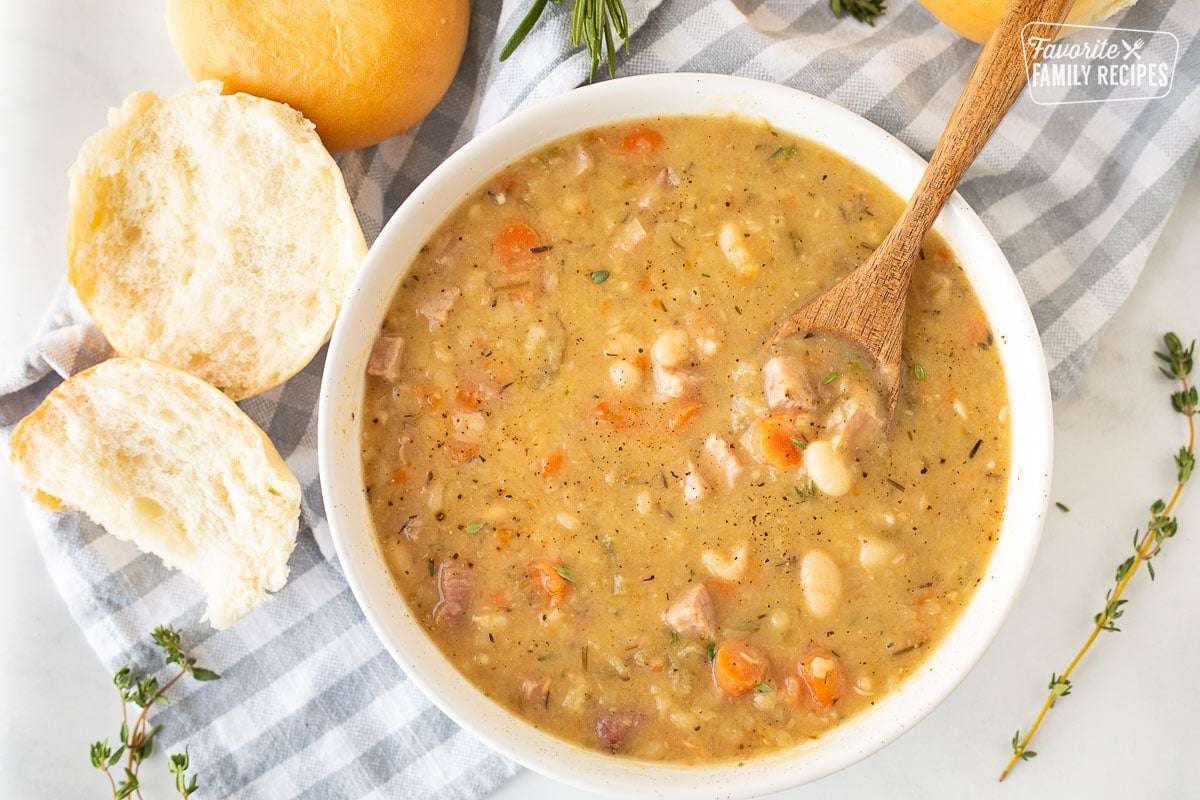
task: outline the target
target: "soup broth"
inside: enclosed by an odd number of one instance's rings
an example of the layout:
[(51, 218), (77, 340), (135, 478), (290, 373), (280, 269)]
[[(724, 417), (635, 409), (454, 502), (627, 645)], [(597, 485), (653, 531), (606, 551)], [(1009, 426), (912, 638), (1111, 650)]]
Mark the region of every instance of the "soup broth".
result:
[(540, 728), (577, 743), (640, 759), (696, 763), (745, 758), (814, 738), (903, 684), (947, 631), (983, 576), (1003, 514), (1009, 455), (1006, 387), (987, 321), (951, 251), (936, 234), (927, 239), (910, 288), (901, 391), (892, 420), (879, 408), (869, 359), (837, 340), (796, 338), (760, 355), (765, 336), (784, 315), (858, 265), (885, 236), (904, 204), (870, 174), (817, 145), (738, 118), (661, 118), (597, 129), (553, 143), (510, 165), (459, 206), (422, 249), (393, 299), (370, 359), (363, 403), (362, 464), (380, 551), (413, 612), (451, 662), (485, 694)]

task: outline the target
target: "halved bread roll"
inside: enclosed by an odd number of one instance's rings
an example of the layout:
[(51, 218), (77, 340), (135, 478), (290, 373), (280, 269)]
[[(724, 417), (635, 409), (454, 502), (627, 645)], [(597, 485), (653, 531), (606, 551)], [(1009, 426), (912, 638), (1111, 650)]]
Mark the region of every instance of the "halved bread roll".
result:
[(181, 368), (215, 385), (236, 400), (262, 392), (299, 372), (325, 341), (367, 247), (340, 172), (308, 121), (288, 106), (245, 94), (221, 95), (221, 83), (212, 80), (164, 100), (147, 91), (134, 94), (110, 114), (109, 126), (87, 139), (70, 171), (70, 202), (68, 226), (68, 278), (97, 325), (120, 355), (140, 356)]
[(167, 0), (166, 21), (169, 37), (189, 73), (197, 80), (220, 79), (228, 90), (244, 92), (290, 104), (315, 123), (318, 134), (332, 152), (366, 147), (403, 132), (425, 117), (445, 95), (459, 66), (466, 45), (470, 13), (469, 0), (391, 0), (380, 4), (357, 0)]
[(208, 595), (207, 617), (217, 629), (228, 626), (267, 599), (267, 592), (283, 588), (298, 529), (300, 486), (264, 432), (222, 392), (182, 371), (139, 358), (114, 358), (74, 376), (52, 391), (40, 406), (18, 424), (11, 437), (11, 457), (18, 479), (50, 507), (64, 505), (81, 510), (115, 537), (133, 542), (200, 583)]

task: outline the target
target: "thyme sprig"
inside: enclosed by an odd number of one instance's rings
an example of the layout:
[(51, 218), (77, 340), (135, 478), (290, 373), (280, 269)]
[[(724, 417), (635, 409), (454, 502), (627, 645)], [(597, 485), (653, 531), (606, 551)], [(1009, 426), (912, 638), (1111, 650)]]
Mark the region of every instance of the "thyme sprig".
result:
[(840, 19), (844, 15), (848, 15), (859, 22), (874, 26), (875, 20), (886, 12), (886, 0), (830, 0), (829, 5), (834, 16)]
[[(629, 24), (628, 15), (622, 0), (574, 0), (571, 17), (571, 26), (569, 40), (572, 47), (585, 47), (591, 58), (590, 82), (594, 82), (603, 56), (610, 78), (616, 71), (617, 39), (621, 41), (629, 53)], [(503, 62), (513, 54), (535, 26), (549, 2), (557, 4), (562, 0), (534, 0), (529, 9), (501, 50), (498, 61)]]
[(1127, 599), (1122, 596), (1140, 565), (1144, 564), (1152, 581), (1155, 576), (1152, 560), (1160, 554), (1164, 541), (1176, 535), (1178, 526), (1172, 513), (1195, 467), (1195, 418), (1200, 402), (1196, 386), (1189, 384), (1189, 377), (1193, 368), (1194, 340), (1186, 349), (1175, 333), (1168, 333), (1163, 337), (1165, 352), (1154, 353), (1160, 363), (1160, 371), (1167, 377), (1178, 382), (1181, 388), (1170, 395), (1172, 408), (1186, 418), (1187, 441), (1174, 456), (1177, 481), (1169, 500), (1156, 499), (1149, 508), (1149, 521), (1144, 531), (1135, 531), (1133, 538), (1133, 553), (1116, 568), (1113, 586), (1106, 592), (1103, 609), (1094, 616), (1092, 631), (1065, 670), (1061, 674), (1052, 674), (1047, 697), (1033, 723), (1023, 737), (1018, 729), (1012, 740), (1012, 755), (999, 777), (1002, 782), (1019, 761), (1027, 761), (1037, 755), (1028, 746), (1049, 710), (1054, 707), (1057, 700), (1070, 694), (1072, 687), (1070, 676), (1102, 632), (1118, 632), (1117, 621), (1122, 617)]
[[(138, 774), (142, 763), (150, 755), (159, 726), (149, 726), (148, 713), (152, 706), (169, 704), (165, 693), (186, 674), (199, 681), (212, 681), (220, 677), (216, 672), (196, 665), (196, 659), (182, 648), (180, 632), (173, 627), (158, 626), (152, 633), (152, 641), (164, 652), (165, 663), (177, 665), (180, 671), (160, 687), (156, 677), (136, 675), (127, 664), (117, 671), (112, 678), (122, 700), (122, 720), (119, 736), (119, 745), (114, 751), (107, 738), (90, 744), (90, 757), (92, 765), (104, 773), (110, 782), (113, 800), (123, 800), (133, 796), (142, 799)], [(197, 776), (185, 774), (190, 767), (189, 753), (186, 747), (183, 753), (170, 755), (168, 769), (175, 778), (175, 786), (183, 800), (187, 800), (198, 788)], [(129, 703), (141, 709), (131, 726), (128, 711)], [(114, 777), (112, 770), (123, 759), (123, 777)]]

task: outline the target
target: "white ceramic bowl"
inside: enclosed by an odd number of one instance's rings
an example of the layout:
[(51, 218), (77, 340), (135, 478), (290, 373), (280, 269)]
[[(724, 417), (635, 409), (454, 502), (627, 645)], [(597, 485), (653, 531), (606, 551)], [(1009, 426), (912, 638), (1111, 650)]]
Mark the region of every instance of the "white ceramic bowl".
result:
[(363, 488), (358, 436), (365, 362), (393, 293), (428, 235), (462, 201), (504, 165), (561, 136), (606, 123), (662, 115), (738, 114), (767, 120), (774, 127), (820, 143), (870, 171), (903, 198), (912, 194), (926, 163), (902, 143), (869, 122), (832, 103), (789, 88), (746, 79), (704, 74), (666, 74), (618, 79), (572, 91), (500, 123), (452, 155), (419, 186), (387, 224), (370, 251), (336, 325), (328, 353), (320, 401), (319, 454), (324, 501), (340, 561), (363, 612), (399, 665), (450, 717), (503, 754), (543, 774), (596, 792), (645, 797), (744, 797), (779, 790), (822, 777), (867, 756), (912, 727), (954, 689), (992, 641), (1023, 582), (1036, 551), (1048, 499), (1052, 448), (1051, 405), (1044, 359), (1031, 313), (1005, 258), (977, 216), (955, 194), (935, 226), (962, 263), (992, 325), (1008, 383), (1012, 438), (1012, 467), (1003, 526), (985, 578), (945, 641), (898, 691), (810, 743), (745, 762), (696, 767), (633, 761), (571, 744), (541, 732), (480, 693), (450, 665), (423, 630), (395, 589), (377, 549)]

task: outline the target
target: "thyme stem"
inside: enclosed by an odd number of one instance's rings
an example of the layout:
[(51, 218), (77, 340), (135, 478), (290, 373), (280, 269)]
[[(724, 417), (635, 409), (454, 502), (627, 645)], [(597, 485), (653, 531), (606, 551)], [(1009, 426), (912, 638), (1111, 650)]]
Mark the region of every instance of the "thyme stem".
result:
[(1174, 333), (1164, 336), (1167, 353), (1156, 353), (1157, 357), (1169, 366), (1160, 369), (1167, 376), (1179, 381), (1182, 390), (1172, 395), (1172, 403), (1176, 411), (1184, 415), (1187, 426), (1187, 443), (1176, 457), (1177, 481), (1169, 502), (1157, 501), (1151, 506), (1149, 523), (1143, 534), (1135, 534), (1133, 555), (1117, 568), (1114, 587), (1106, 595), (1104, 609), (1095, 616), (1093, 628), (1081, 647), (1061, 675), (1052, 675), (1048, 694), (1032, 724), (1022, 738), (1019, 732), (1013, 738), (1012, 755), (998, 778), (1003, 782), (1017, 763), (1037, 755), (1027, 747), (1058, 698), (1070, 693), (1070, 676), (1103, 631), (1118, 631), (1113, 622), (1122, 615), (1123, 594), (1140, 566), (1145, 563), (1152, 579), (1155, 575), (1149, 561), (1160, 552), (1163, 540), (1175, 534), (1176, 523), (1171, 515), (1191, 474), (1195, 461), (1196, 430), (1194, 418), (1197, 410), (1196, 389), (1189, 382), (1195, 341), (1186, 350)]
[[(180, 671), (160, 687), (155, 677), (136, 675), (128, 665), (115, 672), (113, 680), (122, 702), (122, 719), (118, 747), (114, 750), (105, 739), (91, 744), (90, 759), (93, 766), (103, 772), (109, 780), (113, 800), (125, 800), (131, 797), (143, 800), (138, 775), (143, 762), (150, 755), (159, 726), (149, 727), (148, 715), (151, 706), (169, 703), (166, 693), (186, 674), (198, 681), (212, 681), (220, 677), (216, 672), (196, 665), (196, 659), (182, 648), (180, 633), (175, 628), (159, 626), (152, 634), (153, 641), (163, 651), (168, 665), (177, 664)], [(184, 800), (198, 789), (196, 775), (186, 775), (191, 763), (186, 747), (182, 754), (174, 754), (169, 757), (169, 771), (175, 776), (176, 790)], [(124, 777), (118, 782), (110, 772), (124, 756)], [(141, 710), (130, 729), (128, 713), (128, 703), (135, 703)]]

